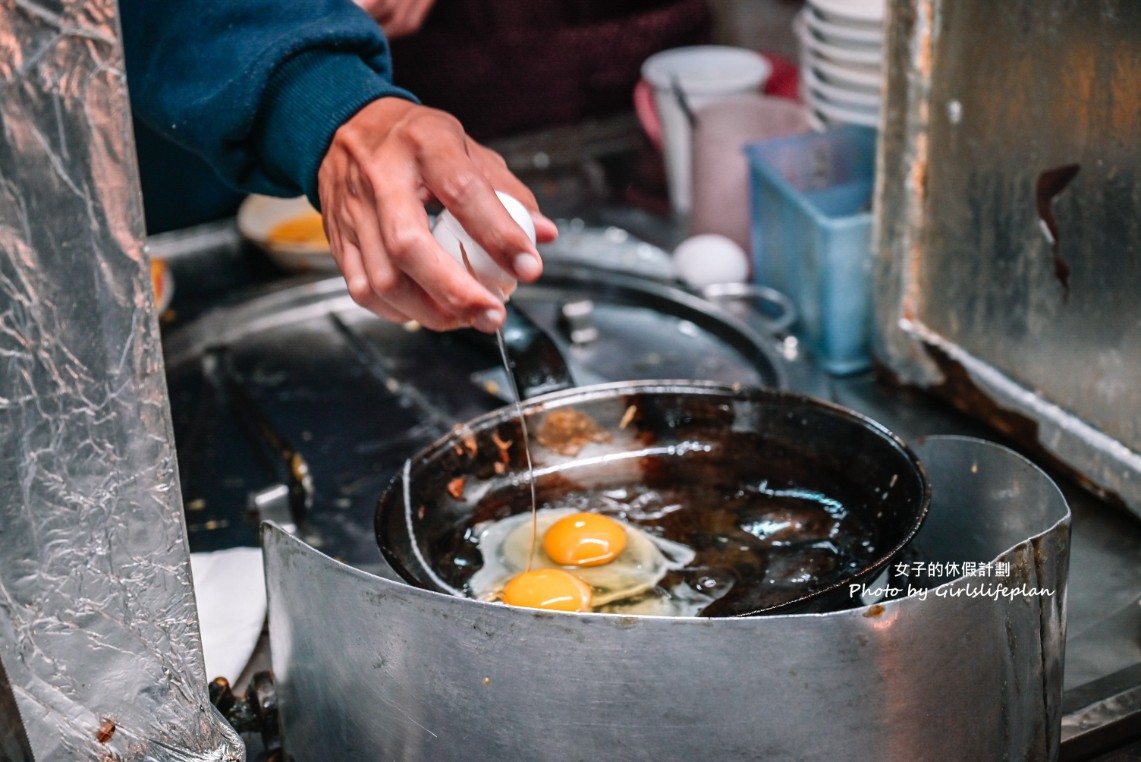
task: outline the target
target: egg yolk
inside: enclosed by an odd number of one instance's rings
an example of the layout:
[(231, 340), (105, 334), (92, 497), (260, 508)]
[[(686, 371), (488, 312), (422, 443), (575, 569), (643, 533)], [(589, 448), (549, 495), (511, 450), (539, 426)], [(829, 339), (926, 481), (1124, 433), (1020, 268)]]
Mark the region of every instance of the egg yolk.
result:
[(624, 549), (627, 541), (625, 528), (618, 522), (606, 516), (594, 513), (581, 512), (566, 516), (552, 524), (543, 537), (543, 548), (552, 561), (563, 566), (599, 566), (613, 561)]
[(317, 247), (325, 247), (329, 245), (325, 234), (321, 215), (316, 211), (281, 222), (269, 232), (267, 238), (269, 242), (277, 244), (296, 244)]
[(573, 612), (582, 612), (590, 609), (592, 594), (590, 586), (572, 574), (561, 569), (545, 568), (521, 573), (510, 580), (504, 588), (501, 596), (503, 601), (509, 605), (522, 607)]

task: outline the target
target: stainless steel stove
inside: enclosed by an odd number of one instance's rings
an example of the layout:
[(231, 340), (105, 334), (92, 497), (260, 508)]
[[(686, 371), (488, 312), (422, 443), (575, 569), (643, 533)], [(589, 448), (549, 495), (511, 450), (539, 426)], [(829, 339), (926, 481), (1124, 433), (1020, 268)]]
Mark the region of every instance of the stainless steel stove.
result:
[[(481, 336), (413, 331), (373, 319), (351, 303), (338, 280), (279, 280), (166, 333), (167, 366), (191, 547), (197, 551), (258, 542), (258, 518), (297, 525), (300, 539), (334, 558), (381, 577), (393, 577), (379, 556), (372, 530), (374, 502), (403, 460), (457, 423), (505, 404), (496, 391), (497, 353)], [(961, 434), (1003, 442), (993, 431), (919, 392), (878, 381), (873, 373), (838, 379), (820, 372), (806, 352), (767, 332), (773, 322), (761, 313), (735, 306), (736, 318), (673, 283), (643, 275), (558, 265), (540, 286), (521, 291), (517, 302), (561, 344), (580, 383), (627, 378), (706, 377), (778, 386), (823, 397), (869, 415), (912, 442), (943, 434)], [(1074, 513), (1063, 712), (1063, 751), (1112, 745), (1139, 732), (1141, 681), (1141, 611), (1136, 596), (1141, 587), (1141, 530), (1132, 518), (1056, 475)], [(206, 271), (199, 256), (234, 262), (259, 254), (207, 247), (196, 253), (183, 239), (170, 261), (188, 284), (182, 294), (193, 302), (192, 274)], [(576, 344), (566, 307), (586, 300), (603, 338)]]

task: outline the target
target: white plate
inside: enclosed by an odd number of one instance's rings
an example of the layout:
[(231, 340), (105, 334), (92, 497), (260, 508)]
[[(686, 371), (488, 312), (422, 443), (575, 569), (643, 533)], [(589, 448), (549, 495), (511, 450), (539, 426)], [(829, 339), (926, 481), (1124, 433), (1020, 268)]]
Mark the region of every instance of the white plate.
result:
[(244, 200), (238, 211), (237, 224), (242, 235), (265, 252), (272, 260), (285, 269), (292, 271), (339, 272), (327, 244), (318, 245), (272, 242), (269, 235), (278, 225), (289, 220), (317, 213), (305, 197), (284, 199), (258, 195), (251, 195)]
[(841, 85), (830, 84), (819, 79), (814, 73), (812, 69), (807, 69), (801, 72), (809, 95), (815, 100), (821, 100), (845, 107), (853, 107), (858, 109), (878, 111), (881, 106), (881, 98), (879, 93), (870, 93), (864, 90), (848, 88)]
[(845, 106), (814, 97), (809, 99), (806, 104), (810, 111), (826, 116), (830, 123), (840, 122), (874, 126), (878, 124), (879, 114), (878, 110)]
[(810, 109), (807, 112), (807, 117), (810, 127), (816, 132), (823, 132), (829, 129), (829, 124), (819, 115)]
[(817, 79), (822, 83), (844, 88), (850, 90), (879, 95), (882, 91), (882, 74), (878, 71), (870, 71), (859, 68), (849, 68), (824, 60), (812, 59), (806, 69), (813, 71)]
[(805, 23), (809, 30), (825, 41), (841, 46), (848, 46), (882, 48), (885, 40), (882, 28), (872, 28), (860, 25), (839, 23), (834, 23), (823, 18), (814, 10), (810, 8), (805, 14)]
[(818, 38), (806, 29), (801, 39), (809, 55), (815, 60), (823, 59), (846, 66), (863, 69), (872, 72), (878, 72), (882, 64), (883, 54), (882, 48), (842, 47), (828, 43)]
[(885, 8), (886, 0), (809, 0), (809, 5), (819, 12), (821, 16), (831, 21), (839, 23), (853, 23), (867, 25), (882, 25), (885, 15)]
[(875, 128), (879, 126), (879, 113), (871, 113), (861, 110), (849, 109), (818, 101), (811, 104), (811, 110), (819, 117), (830, 125), (847, 124), (853, 124)]
[(810, 90), (805, 101), (809, 108), (818, 110), (821, 108), (839, 109), (854, 114), (860, 114), (867, 118), (874, 119), (878, 117), (879, 111), (879, 107), (871, 107), (854, 104), (842, 103), (822, 97), (818, 92)]

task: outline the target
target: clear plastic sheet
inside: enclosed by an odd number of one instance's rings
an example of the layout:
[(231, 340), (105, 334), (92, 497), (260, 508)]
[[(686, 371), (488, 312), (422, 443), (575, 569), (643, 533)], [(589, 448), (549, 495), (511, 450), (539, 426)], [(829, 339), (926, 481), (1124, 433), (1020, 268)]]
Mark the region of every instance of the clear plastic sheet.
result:
[[(113, 0), (12, 1), (0, 4), (0, 479), (0, 658), (36, 759), (243, 760), (242, 742), (209, 703), (201, 651), (151, 280), (142, 242), (142, 221), (116, 6)], [(12, 701), (0, 724), (12, 726)]]

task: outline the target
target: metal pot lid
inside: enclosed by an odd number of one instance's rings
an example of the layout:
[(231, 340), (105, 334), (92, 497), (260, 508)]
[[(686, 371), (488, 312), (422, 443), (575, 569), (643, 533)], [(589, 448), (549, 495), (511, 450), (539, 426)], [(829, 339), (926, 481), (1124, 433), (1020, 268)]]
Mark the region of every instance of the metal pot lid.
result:
[[(265, 518), (298, 526), (299, 537), (335, 558), (367, 571), (390, 575), (375, 545), (373, 523), (376, 498), (405, 459), (458, 424), (503, 406), (506, 380), (494, 343), (473, 331), (439, 333), (386, 323), (352, 303), (341, 279), (331, 279), (255, 295), (240, 303), (215, 310), (166, 337), (167, 375), (191, 549), (198, 552), (258, 543), (257, 522)], [(785, 388), (783, 371), (767, 339), (707, 301), (668, 284), (591, 268), (552, 266), (539, 284), (521, 287), (512, 300), (559, 344), (577, 385), (642, 379), (698, 379)]]

